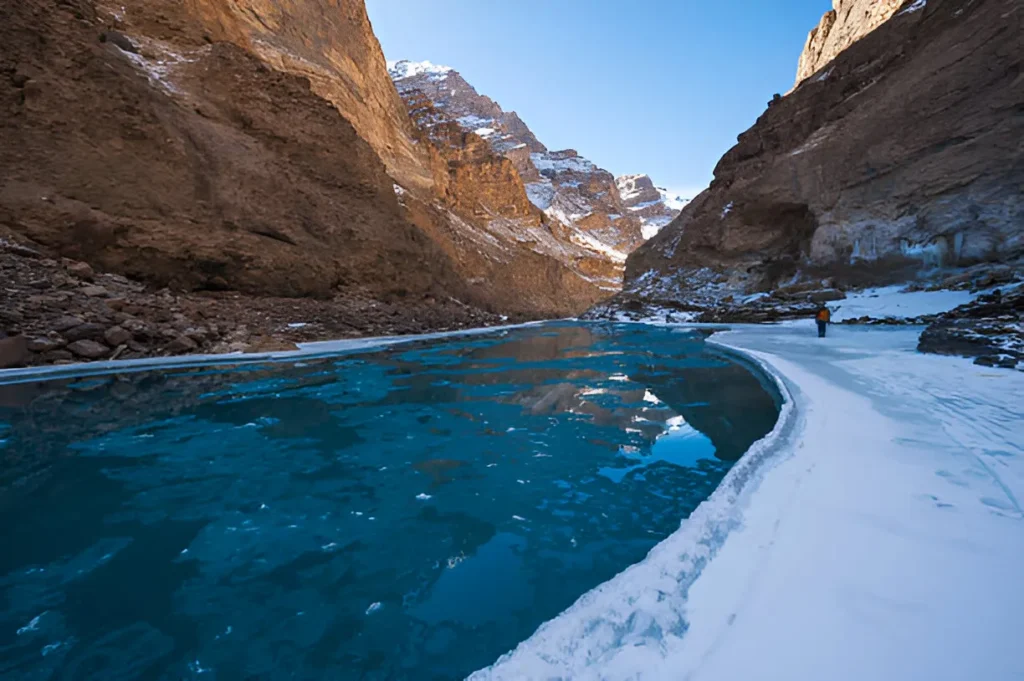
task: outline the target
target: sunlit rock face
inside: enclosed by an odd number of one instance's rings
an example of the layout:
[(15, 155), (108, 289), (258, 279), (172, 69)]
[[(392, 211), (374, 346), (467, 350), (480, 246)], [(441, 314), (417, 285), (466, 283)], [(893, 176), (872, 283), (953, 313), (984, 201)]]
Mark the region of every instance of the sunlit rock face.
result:
[(1020, 30), (1024, 8), (1012, 0), (933, 0), (906, 3), (887, 21), (852, 44), (790, 94), (775, 101), (717, 165), (714, 182), (667, 227), (631, 255), (627, 262), (625, 290), (633, 299), (709, 305), (803, 281), (831, 280), (838, 287), (906, 282), (932, 270), (1018, 259), (1024, 252), (1024, 201), (1020, 192), (1024, 177), (1020, 148), (1024, 119), (1017, 114), (1024, 97), (1021, 69)]
[(855, 42), (874, 30), (893, 16), (906, 0), (833, 0), (833, 9), (825, 13), (818, 26), (811, 30), (799, 60), (796, 81), (796, 85), (817, 72)]
[[(505, 111), (493, 99), (479, 93), (456, 69), (427, 62), (396, 61), (388, 65), (398, 91), (408, 106), (418, 129), (440, 149), (444, 160), (434, 182), (451, 186), (448, 195), (455, 198), (460, 215), (475, 223), (489, 215), (519, 222), (511, 229), (536, 251), (555, 258), (600, 290), (603, 298), (620, 289), (624, 258), (679, 211), (665, 205), (673, 202), (659, 194), (648, 201), (626, 200), (621, 191), (625, 184), (572, 149), (549, 150), (514, 111)], [(493, 182), (482, 178), (488, 173), (466, 168), (466, 158), (486, 159), (486, 148), (511, 164), (518, 179)], [(492, 168), (497, 163), (491, 158), (486, 164)], [(641, 176), (630, 176), (642, 184)]]

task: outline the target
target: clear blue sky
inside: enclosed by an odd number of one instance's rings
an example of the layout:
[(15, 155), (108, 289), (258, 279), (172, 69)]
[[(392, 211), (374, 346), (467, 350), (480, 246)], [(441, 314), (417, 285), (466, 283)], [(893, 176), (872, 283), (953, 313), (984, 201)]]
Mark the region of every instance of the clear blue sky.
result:
[(798, 57), (807, 35), (832, 4), (826, 0), (366, 0), (372, 23), (388, 59), (427, 60), (455, 68), (480, 92), (493, 98), (506, 110), (516, 110), (544, 144), (553, 149), (572, 148), (615, 174), (649, 173), (658, 184), (686, 193), (705, 187), (720, 156), (734, 144), (738, 134), (752, 125), (774, 93), (785, 93), (793, 84)]

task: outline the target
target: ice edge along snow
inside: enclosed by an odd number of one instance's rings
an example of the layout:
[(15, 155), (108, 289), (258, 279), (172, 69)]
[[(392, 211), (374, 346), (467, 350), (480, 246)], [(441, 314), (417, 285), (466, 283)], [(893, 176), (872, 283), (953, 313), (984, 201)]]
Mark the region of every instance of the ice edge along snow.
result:
[(214, 366), (229, 366), (310, 360), (366, 351), (419, 341), (505, 332), (512, 329), (534, 326), (557, 320), (543, 320), (528, 322), (430, 333), (306, 342), (297, 344), (298, 350), (251, 353), (236, 352), (232, 353), (186, 355), (125, 360), (110, 360), (38, 367), (0, 369), (0, 386), (41, 381), (74, 379), (103, 374), (120, 373), (136, 373), (145, 371), (196, 368)]
[(973, 366), (968, 359), (916, 353), (918, 329), (836, 328), (827, 340), (815, 338), (812, 319), (769, 326), (735, 325), (710, 341), (754, 360), (780, 383), (788, 404), (772, 434), (751, 448), (710, 498), (644, 560), (592, 591), (474, 679), (761, 679), (816, 680), (1024, 678), (1024, 660), (1016, 643), (1017, 622), (1024, 605), (1018, 570), (1024, 551), (1024, 432), (1019, 405), (1024, 404), (1024, 375)]
[[(793, 395), (784, 377), (760, 357), (723, 344), (717, 344), (723, 351), (771, 379), (783, 398), (778, 420), (772, 432), (754, 444), (732, 468), (714, 492), (672, 534), (653, 548), (646, 558), (580, 597), (573, 606), (540, 627), (535, 634), (490, 666), (471, 675), (469, 681), (509, 681), (523, 679), (639, 678), (646, 667), (664, 661), (660, 652), (642, 644), (643, 640), (668, 634), (682, 637), (689, 625), (685, 612), (688, 590), (723, 545), (730, 533), (742, 523), (745, 500), (756, 491), (767, 471), (792, 454), (786, 444), (796, 431), (799, 415), (795, 409)], [(623, 657), (615, 654), (626, 650), (630, 653)]]

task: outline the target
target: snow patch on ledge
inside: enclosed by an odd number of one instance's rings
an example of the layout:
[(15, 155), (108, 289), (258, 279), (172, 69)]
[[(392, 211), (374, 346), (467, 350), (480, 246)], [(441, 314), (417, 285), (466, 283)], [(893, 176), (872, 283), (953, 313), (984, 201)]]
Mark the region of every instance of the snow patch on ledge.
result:
[(543, 182), (530, 183), (525, 185), (528, 198), (532, 204), (543, 211), (548, 210), (551, 206), (556, 194), (556, 190), (553, 184), (548, 180)]

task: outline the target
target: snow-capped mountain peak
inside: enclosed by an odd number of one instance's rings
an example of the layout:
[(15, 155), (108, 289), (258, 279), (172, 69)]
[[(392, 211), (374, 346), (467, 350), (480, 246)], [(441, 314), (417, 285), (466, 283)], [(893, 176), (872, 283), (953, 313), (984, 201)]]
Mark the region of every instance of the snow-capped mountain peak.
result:
[[(537, 252), (557, 258), (585, 280), (605, 290), (617, 290), (627, 255), (679, 214), (666, 203), (647, 175), (629, 176), (633, 181), (627, 191), (637, 194), (630, 202), (613, 175), (572, 149), (551, 150), (541, 143), (514, 111), (504, 111), (498, 103), (477, 91), (459, 72), (427, 62), (396, 61), (388, 66), (397, 91), (409, 107), (415, 126), (454, 159), (463, 172), (472, 161), (463, 148), (477, 139), (484, 141), (491, 152), (508, 160), (516, 179), (504, 185), (508, 192), (519, 186), (520, 197), (537, 209), (514, 216), (519, 221), (511, 237)], [(480, 219), (477, 213), (499, 215), (505, 206), (522, 205), (512, 195), (502, 197), (499, 206), (484, 206), (478, 199), (472, 219)], [(501, 191), (491, 187), (488, 200), (495, 199)], [(493, 218), (488, 229), (498, 229)]]
[(680, 211), (693, 200), (691, 198), (686, 198), (678, 194), (674, 195), (669, 193), (667, 189), (658, 186), (658, 190), (661, 195), (664, 202), (671, 210)]
[(624, 206), (631, 215), (641, 220), (643, 239), (650, 239), (674, 219), (689, 200), (677, 195), (672, 195), (664, 188), (655, 187), (650, 177), (644, 173), (619, 176), (616, 181)]
[(414, 62), (409, 60), (387, 61), (387, 63), (388, 71), (393, 80), (398, 80), (422, 75), (426, 75), (437, 78), (442, 78), (454, 70), (451, 67), (435, 64), (429, 61)]

